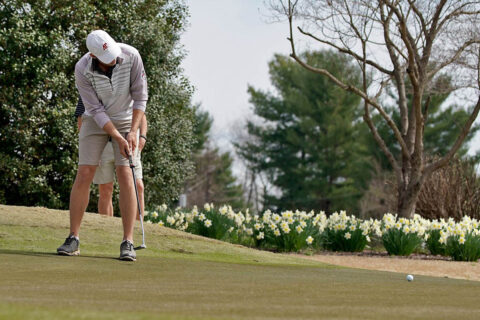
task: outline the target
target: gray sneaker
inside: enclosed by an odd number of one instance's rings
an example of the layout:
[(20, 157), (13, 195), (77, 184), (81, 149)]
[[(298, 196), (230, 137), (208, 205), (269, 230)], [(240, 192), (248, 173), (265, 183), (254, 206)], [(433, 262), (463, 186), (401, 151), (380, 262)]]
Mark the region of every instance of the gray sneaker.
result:
[(79, 240), (72, 234), (67, 237), (63, 245), (58, 248), (57, 249), (57, 253), (60, 255), (64, 255), (71, 256), (78, 255), (80, 254), (79, 245)]
[(136, 261), (136, 253), (134, 249), (133, 243), (128, 240), (123, 240), (120, 246), (120, 255), (119, 259), (121, 260), (130, 261)]

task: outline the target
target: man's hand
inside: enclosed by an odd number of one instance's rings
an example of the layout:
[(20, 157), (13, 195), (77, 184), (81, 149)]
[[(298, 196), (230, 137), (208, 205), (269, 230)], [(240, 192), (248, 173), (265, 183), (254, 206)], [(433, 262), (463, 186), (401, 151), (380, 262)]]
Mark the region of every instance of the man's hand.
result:
[(146, 140), (144, 138), (140, 137), (138, 143), (138, 149), (140, 153), (143, 149), (146, 143)]
[(132, 132), (129, 132), (127, 136), (128, 146), (129, 144), (130, 150), (135, 150), (136, 146), (137, 146), (137, 142), (136, 133)]
[(128, 158), (132, 153), (127, 140), (125, 139), (120, 135), (115, 138), (115, 139), (118, 144), (120, 151), (121, 154), (126, 158)]

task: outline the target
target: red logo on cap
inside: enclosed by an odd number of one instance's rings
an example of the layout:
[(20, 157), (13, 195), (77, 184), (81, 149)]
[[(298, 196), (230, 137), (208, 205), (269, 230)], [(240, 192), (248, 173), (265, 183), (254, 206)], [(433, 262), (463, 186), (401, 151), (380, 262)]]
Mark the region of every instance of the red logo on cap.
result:
[(104, 43), (103, 46), (103, 50), (106, 50), (108, 47), (107, 43)]

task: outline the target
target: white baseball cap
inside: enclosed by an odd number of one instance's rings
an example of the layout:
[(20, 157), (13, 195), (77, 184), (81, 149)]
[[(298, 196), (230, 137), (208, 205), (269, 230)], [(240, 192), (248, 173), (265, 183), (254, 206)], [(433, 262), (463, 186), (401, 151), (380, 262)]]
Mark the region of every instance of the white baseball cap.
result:
[(87, 36), (86, 43), (88, 50), (94, 55), (102, 62), (106, 64), (110, 63), (120, 55), (121, 50), (118, 44), (111, 37), (108, 33), (102, 30), (94, 30)]

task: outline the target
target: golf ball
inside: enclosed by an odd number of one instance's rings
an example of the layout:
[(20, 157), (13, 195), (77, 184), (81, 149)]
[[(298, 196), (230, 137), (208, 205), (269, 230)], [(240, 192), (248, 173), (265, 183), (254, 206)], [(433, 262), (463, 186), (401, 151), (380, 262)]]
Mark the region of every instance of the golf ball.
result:
[(408, 279), (406, 280), (410, 282), (413, 281), (414, 278), (413, 275), (409, 274), (410, 275), (407, 275), (406, 279)]

